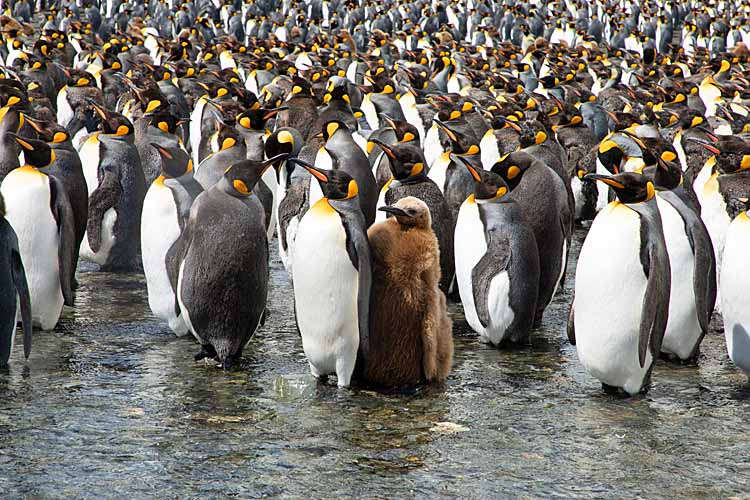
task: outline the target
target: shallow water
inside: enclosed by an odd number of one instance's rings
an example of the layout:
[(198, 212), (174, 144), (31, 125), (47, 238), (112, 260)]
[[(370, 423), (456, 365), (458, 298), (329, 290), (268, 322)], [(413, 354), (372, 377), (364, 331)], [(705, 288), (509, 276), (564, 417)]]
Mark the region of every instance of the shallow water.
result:
[[(705, 341), (697, 368), (658, 363), (649, 395), (629, 400), (605, 396), (596, 381), (584, 373), (564, 333), (572, 287), (574, 258), (565, 287), (548, 310), (530, 348), (501, 352), (478, 343), (463, 320), (460, 307), (452, 306), (456, 347), (454, 371), (445, 387), (428, 389), (409, 395), (384, 395), (317, 384), (309, 373), (293, 318), (292, 294), (286, 274), (274, 253), (269, 320), (248, 347), (241, 370), (226, 373), (192, 360), (199, 347), (191, 338), (177, 339), (149, 314), (143, 277), (81, 272), (76, 310), (67, 311), (57, 332), (35, 332), (32, 357), (25, 365), (18, 344), (8, 370), (0, 373), (0, 498), (346, 498), (750, 498), (750, 389), (727, 358), (718, 324)], [(577, 255), (584, 232), (578, 231), (572, 253)]]

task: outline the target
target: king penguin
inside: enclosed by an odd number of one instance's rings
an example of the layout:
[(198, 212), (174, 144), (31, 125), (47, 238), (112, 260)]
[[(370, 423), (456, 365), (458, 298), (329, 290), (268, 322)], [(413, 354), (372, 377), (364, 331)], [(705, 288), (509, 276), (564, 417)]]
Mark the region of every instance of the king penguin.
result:
[(730, 224), (726, 234), (723, 257), (721, 265), (721, 279), (720, 284), (723, 320), (727, 351), (730, 359), (750, 378), (750, 307), (748, 307), (748, 295), (750, 291), (750, 268), (747, 264), (747, 250), (750, 243), (750, 217), (747, 210), (743, 210)]
[(533, 229), (526, 219), (523, 210), (509, 193), (508, 187), (500, 175), (471, 164), (460, 156), (456, 158), (467, 168), (475, 182), (474, 191), (461, 206), (456, 224), (455, 236), (456, 278), (467, 321), (483, 342), (498, 345), (506, 341), (513, 343), (528, 343), (536, 312), (538, 298), (540, 267), (536, 241)]
[(28, 359), (31, 351), (32, 317), (29, 290), (16, 233), (5, 218), (5, 207), (3, 198), (0, 193), (0, 368), (6, 367), (13, 349), (19, 308), (20, 309), (23, 332), (24, 355)]
[(575, 280), (575, 292), (568, 325), (568, 338), (577, 348), (579, 358), (587, 372), (599, 380), (607, 392), (613, 392), (620, 388), (632, 396), (647, 388), (653, 366), (660, 353), (667, 323), (670, 294), (670, 264), (653, 186), (643, 175), (635, 173), (622, 173), (616, 175), (588, 174), (585, 179), (603, 182), (614, 189), (618, 199), (612, 202), (599, 212), (592, 224), (581, 249)]
[(6, 218), (18, 236), (20, 255), (26, 271), (32, 307), (32, 322), (45, 330), (53, 330), (62, 312), (63, 303), (73, 306), (72, 280), (74, 275), (75, 239), (73, 215), (69, 200), (60, 181), (41, 170), (55, 162), (55, 153), (47, 144), (41, 141), (16, 137), (17, 143), (22, 147), (25, 164), (9, 173), (0, 186), (0, 192), (6, 200)]
[(189, 215), (190, 209), (194, 200), (204, 190), (192, 177), (192, 161), (184, 150), (179, 147), (168, 148), (155, 143), (151, 145), (160, 156), (162, 165), (160, 174), (151, 185), (145, 196), (141, 224), (141, 238), (143, 266), (147, 287), (149, 306), (155, 316), (167, 322), (170, 328), (176, 335), (181, 336), (188, 332), (176, 301), (176, 295), (169, 280), (167, 268), (167, 254), (181, 234)]
[(296, 240), (297, 247), (305, 250), (305, 259), (294, 259), (292, 272), (297, 324), (302, 337), (303, 347), (313, 375), (319, 379), (335, 372), (339, 387), (349, 387), (359, 352), (366, 366), (369, 343), (368, 328), (371, 281), (371, 259), (365, 220), (359, 205), (357, 182), (347, 173), (341, 170), (321, 170), (298, 158), (294, 161), (309, 171), (320, 184), (323, 195), (305, 214), (300, 222)]
[(444, 294), (439, 290), (440, 268), (438, 241), (431, 229), (432, 225), (429, 206), (417, 198), (404, 196), (393, 205), (379, 208), (393, 216), (368, 228), (368, 235), (372, 256), (372, 284), (370, 308), (370, 341), (367, 365), (363, 367), (363, 377), (368, 383), (383, 387), (395, 387), (413, 385), (423, 382), (438, 383), (445, 381), (451, 368), (453, 350), (452, 327)]
[(177, 299), (184, 320), (189, 329), (202, 345), (202, 349), (195, 359), (215, 358), (225, 370), (241, 357), (243, 350), (265, 318), (269, 273), (268, 261), (269, 257), (265, 228), (265, 214), (263, 205), (252, 190), (265, 172), (279, 157), (264, 162), (243, 160), (229, 167), (220, 181), (204, 192), (193, 203), (187, 223), (174, 251), (170, 251), (168, 266), (171, 281), (176, 278)]

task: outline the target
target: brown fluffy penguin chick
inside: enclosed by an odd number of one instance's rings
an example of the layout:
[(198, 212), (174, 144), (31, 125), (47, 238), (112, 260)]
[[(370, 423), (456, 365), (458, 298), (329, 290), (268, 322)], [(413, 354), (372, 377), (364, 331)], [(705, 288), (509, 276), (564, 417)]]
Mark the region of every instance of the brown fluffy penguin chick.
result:
[(452, 323), (448, 315), (445, 296), (438, 288), (440, 277), (440, 263), (438, 242), (431, 228), (431, 216), (426, 203), (414, 197), (406, 197), (391, 206), (380, 208), (393, 215), (385, 221), (372, 225), (368, 231), (372, 257), (372, 282), (370, 312), (369, 352), (363, 376), (365, 382), (380, 387), (402, 387), (426, 382), (439, 383), (446, 379), (451, 369), (453, 353)]

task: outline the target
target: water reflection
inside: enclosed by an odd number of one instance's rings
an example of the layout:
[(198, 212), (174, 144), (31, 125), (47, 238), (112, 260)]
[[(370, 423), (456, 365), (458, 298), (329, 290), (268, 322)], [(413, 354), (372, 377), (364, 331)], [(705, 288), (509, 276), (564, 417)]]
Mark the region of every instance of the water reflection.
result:
[[(292, 315), (292, 293), (280, 263), (273, 262), (269, 320), (247, 349), (240, 370), (227, 373), (192, 360), (198, 345), (190, 338), (177, 339), (148, 312), (143, 277), (81, 272), (76, 310), (67, 310), (56, 332), (35, 332), (33, 356), (26, 366), (17, 348), (9, 368), (0, 373), (0, 490), (4, 498), (220, 497), (251, 498), (274, 496), (289, 498), (380, 497), (513, 498), (714, 498), (744, 495), (749, 490), (748, 443), (750, 387), (727, 359), (719, 322), (706, 339), (698, 366), (658, 364), (650, 394), (630, 400), (605, 396), (596, 382), (584, 373), (564, 333), (574, 274), (551, 306), (530, 347), (501, 352), (477, 342), (462, 317), (460, 307), (450, 306), (456, 329), (455, 370), (445, 386), (401, 394), (383, 394), (318, 384), (310, 375)], [(574, 254), (584, 235), (576, 233)]]

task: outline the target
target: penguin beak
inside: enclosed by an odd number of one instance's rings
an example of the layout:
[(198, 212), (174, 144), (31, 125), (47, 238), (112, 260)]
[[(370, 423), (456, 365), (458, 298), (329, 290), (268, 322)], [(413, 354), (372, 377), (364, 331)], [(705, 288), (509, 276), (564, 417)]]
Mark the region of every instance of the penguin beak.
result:
[(609, 176), (600, 174), (588, 174), (584, 176), (584, 180), (593, 182), (598, 180), (612, 187), (623, 189), (625, 185), (613, 179)]
[(456, 134), (444, 123), (440, 120), (436, 118), (432, 119), (448, 136), (451, 140), (457, 142), (458, 140)]
[(515, 132), (520, 133), (521, 131), (521, 127), (513, 121), (509, 120), (505, 117), (500, 117), (501, 121), (515, 131)]
[(688, 140), (695, 143), (699, 144), (714, 155), (722, 154), (720, 150), (704, 139), (696, 137), (689, 137)]
[(409, 215), (403, 210), (397, 207), (393, 206), (384, 206), (377, 209), (379, 210), (388, 213), (389, 213), (395, 216), (400, 216), (409, 217)]
[(396, 159), (396, 156), (392, 148), (381, 141), (377, 139), (370, 139), (370, 143), (371, 142), (379, 146), (384, 152), (389, 159)]
[(280, 107), (268, 110), (266, 114), (264, 115), (263, 120), (267, 120), (277, 115), (279, 112), (284, 111), (290, 109), (286, 106), (281, 106), (283, 107)]
[(262, 170), (261, 175), (263, 175), (268, 168), (275, 165), (278, 165), (289, 157), (289, 153), (282, 153), (266, 160), (262, 165)]
[(106, 109), (103, 108), (99, 106), (96, 102), (91, 99), (86, 99), (86, 100), (90, 106), (94, 109), (101, 118), (106, 121), (109, 117), (109, 114)]
[(462, 163), (468, 170), (472, 176), (474, 180), (478, 183), (482, 181), (481, 175), (477, 169), (469, 163), (467, 159), (460, 155), (455, 154), (451, 153), (450, 157), (454, 161)]
[(288, 158), (288, 162), (295, 163), (303, 167), (304, 168), (319, 181), (325, 183), (329, 182), (329, 178), (325, 170), (317, 168), (305, 161), (295, 157), (296, 158)]

